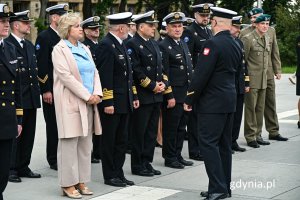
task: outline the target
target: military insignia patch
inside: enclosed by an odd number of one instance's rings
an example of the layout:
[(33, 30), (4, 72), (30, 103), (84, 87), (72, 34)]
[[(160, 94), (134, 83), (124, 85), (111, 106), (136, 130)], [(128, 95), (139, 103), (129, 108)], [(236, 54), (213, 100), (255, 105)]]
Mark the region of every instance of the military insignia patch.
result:
[(208, 54), (209, 56), (210, 50), (209, 48), (208, 48), (204, 48), (203, 53), (203, 55), (207, 56)]
[(36, 44), (36, 50), (39, 50), (40, 49), (40, 45), (38, 44)]
[(128, 56), (129, 55), (133, 54), (132, 53), (132, 49), (128, 48), (130, 49), (127, 49)]
[(141, 48), (139, 49), (143, 49), (143, 46), (142, 45), (138, 46)]
[(183, 41), (184, 39), (184, 42), (188, 43), (189, 41), (189, 37), (185, 36), (187, 37), (184, 37)]

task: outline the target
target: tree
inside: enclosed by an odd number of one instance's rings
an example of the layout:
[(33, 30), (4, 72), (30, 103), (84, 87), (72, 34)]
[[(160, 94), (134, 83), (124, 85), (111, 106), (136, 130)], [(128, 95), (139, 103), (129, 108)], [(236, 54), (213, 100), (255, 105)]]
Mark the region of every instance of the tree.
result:
[(296, 64), (296, 54), (295, 49), (297, 44), (296, 43), (296, 39), (300, 34), (300, 0), (295, 0), (294, 3), (289, 3), (286, 5), (278, 5), (275, 9), (277, 18), (276, 25), (276, 29), (278, 41), (278, 45), (279, 47), (282, 64), (283, 66), (287, 65), (292, 66), (290, 65), (295, 66)]
[[(115, 0), (101, 0), (101, 1), (99, 0), (97, 4), (96, 5), (96, 15), (100, 16), (100, 25), (101, 23), (102, 27), (105, 27), (105, 17), (109, 12), (109, 8), (111, 8), (112, 7)], [(101, 28), (101, 34), (100, 32), (101, 37), (103, 36), (105, 32), (104, 28)]]
[(83, 15), (83, 19), (86, 19), (92, 16), (93, 15), (92, 10), (92, 4), (91, 0), (84, 0), (83, 7), (83, 11), (82, 9)]
[(240, 0), (222, 0), (219, 5), (220, 7), (224, 7), (225, 8), (230, 9), (237, 12), (239, 15), (246, 16), (250, 9), (251, 10), (253, 7), (253, 3), (254, 5), (255, 0), (250, 0), (246, 1)]
[(47, 4), (49, 0), (40, 0), (41, 7), (40, 10), (39, 18), (44, 19), (45, 19), (46, 13)]
[(291, 2), (291, 0), (264, 0), (263, 5), (263, 7), (262, 7), (264, 11), (264, 13), (269, 14), (273, 17), (271, 19), (272, 23), (276, 23), (276, 17), (277, 19), (276, 12), (276, 7), (279, 6), (285, 6), (289, 3), (287, 2)]
[(119, 12), (125, 12), (126, 11), (125, 8), (126, 10), (127, 0), (121, 0), (120, 4), (119, 5)]

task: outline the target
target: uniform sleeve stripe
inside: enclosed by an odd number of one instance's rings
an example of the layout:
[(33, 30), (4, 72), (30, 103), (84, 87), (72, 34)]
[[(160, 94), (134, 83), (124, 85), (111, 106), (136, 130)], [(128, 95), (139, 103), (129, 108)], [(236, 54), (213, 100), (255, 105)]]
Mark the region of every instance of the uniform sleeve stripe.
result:
[(42, 80), (39, 76), (38, 79), (41, 83), (45, 84), (48, 78), (48, 75), (46, 75)]
[(151, 82), (151, 80), (147, 77), (144, 79), (142, 79), (140, 85), (143, 87), (147, 87)]

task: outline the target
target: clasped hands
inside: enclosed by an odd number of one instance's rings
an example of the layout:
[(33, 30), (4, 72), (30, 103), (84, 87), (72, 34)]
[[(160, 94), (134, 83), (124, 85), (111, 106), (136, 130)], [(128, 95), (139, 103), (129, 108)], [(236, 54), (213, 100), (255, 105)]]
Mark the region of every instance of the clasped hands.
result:
[(165, 91), (165, 89), (166, 85), (162, 82), (156, 82), (156, 85), (154, 89), (153, 90), (155, 94), (160, 93)]
[(96, 105), (101, 102), (101, 98), (97, 95), (91, 95), (91, 96), (87, 102), (87, 104), (94, 105)]

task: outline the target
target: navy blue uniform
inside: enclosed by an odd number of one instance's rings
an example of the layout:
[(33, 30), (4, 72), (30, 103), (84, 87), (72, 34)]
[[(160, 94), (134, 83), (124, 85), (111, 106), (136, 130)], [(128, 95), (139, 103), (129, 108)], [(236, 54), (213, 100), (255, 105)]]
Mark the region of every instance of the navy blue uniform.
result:
[(237, 140), (239, 136), (240, 129), (242, 118), (243, 110), (245, 87), (249, 87), (249, 78), (248, 73), (247, 66), (244, 59), (244, 48), (243, 44), (239, 38), (235, 38), (236, 41), (240, 47), (243, 53), (243, 58), (242, 62), (238, 65), (236, 76), (236, 88), (237, 96), (236, 111), (234, 115), (234, 119), (232, 131), (232, 143), (233, 145), (237, 145)]
[[(205, 41), (212, 37), (212, 34), (211, 30), (206, 27), (205, 28), (201, 27), (194, 21), (190, 26), (185, 29), (181, 38), (186, 42), (189, 48), (189, 50), (192, 55), (193, 66), (195, 67), (197, 63), (198, 59), (198, 57), (202, 49), (202, 47)], [(200, 154), (200, 146), (199, 135), (197, 127), (197, 120), (196, 107), (197, 106), (193, 105), (194, 109), (193, 110), (189, 115), (189, 119), (187, 128), (188, 132), (188, 144), (189, 154), (190, 158), (194, 158), (198, 160), (202, 159), (202, 156)]]
[(2, 194), (7, 184), (9, 172), (11, 157), (13, 139), (16, 138), (18, 131), (17, 126), (22, 124), (22, 116), (23, 114), (21, 96), (20, 77), (16, 52), (14, 45), (6, 41), (5, 40), (3, 45), (0, 49), (0, 110), (0, 164), (0, 199), (3, 199)]
[(231, 147), (231, 137), (233, 117), (236, 107), (236, 94), (235, 79), (237, 68), (242, 61), (242, 52), (240, 48), (231, 36), (229, 31), (221, 31), (212, 38), (203, 44), (203, 49), (199, 57), (199, 61), (195, 69), (191, 86), (189, 87), (185, 103), (191, 105), (196, 102), (198, 116), (198, 125), (200, 137), (201, 149), (204, 159), (206, 169), (209, 179), (208, 193), (231, 193), (230, 189), (232, 156)]
[(133, 173), (137, 173), (142, 170), (144, 170), (146, 166), (153, 161), (154, 152), (158, 128), (158, 121), (160, 113), (160, 106), (163, 100), (163, 94), (159, 93), (155, 94), (153, 91), (157, 82), (163, 81), (163, 73), (162, 60), (159, 47), (156, 41), (152, 39), (145, 41), (137, 32), (134, 37), (127, 42), (128, 55), (130, 55), (133, 68), (133, 75), (136, 87), (138, 98), (140, 102), (140, 106), (133, 114), (133, 120), (134, 122), (131, 141), (132, 145), (131, 158), (131, 169)]
[(22, 131), (22, 135), (16, 139), (13, 146), (13, 150), (11, 170), (11, 174), (24, 173), (31, 171), (28, 166), (29, 166), (33, 147), (36, 127), (36, 122), (37, 108), (41, 108), (40, 99), (40, 92), (38, 78), (38, 71), (34, 45), (28, 40), (24, 40), (22, 49), (19, 43), (14, 36), (10, 35), (6, 40), (6, 41), (10, 42), (15, 46), (19, 65), (21, 79), (22, 97), (23, 114)]
[[(162, 106), (163, 122), (163, 156), (165, 160), (165, 163), (171, 163), (175, 161), (178, 161), (183, 159), (181, 155), (186, 127), (187, 119), (187, 113), (184, 112), (183, 107), (184, 100), (187, 92), (188, 87), (192, 79), (193, 67), (190, 53), (186, 43), (181, 40), (177, 44), (171, 37), (167, 36), (159, 44), (162, 54), (164, 70), (168, 78), (169, 86), (168, 90), (164, 93), (164, 102)], [(174, 98), (176, 103), (175, 107), (171, 108), (167, 108), (168, 103), (167, 100)]]
[[(134, 97), (133, 92), (134, 90), (132, 76), (132, 71), (129, 59), (124, 44), (122, 46), (119, 42), (112, 34), (108, 33), (100, 42), (96, 52), (96, 65), (100, 75), (100, 78), (103, 90), (103, 101), (98, 106), (101, 118), (101, 122), (103, 131), (102, 138), (102, 156), (101, 154), (103, 174), (105, 180), (124, 177), (124, 173), (122, 168), (125, 160), (125, 156), (127, 145), (128, 118), (133, 109), (133, 101)], [(108, 114), (104, 113), (104, 107), (114, 106), (114, 114)]]
[[(97, 135), (93, 134), (93, 143), (92, 158), (100, 159), (101, 155), (101, 150), (100, 146), (101, 142), (101, 135)], [(90, 50), (94, 61), (96, 64), (96, 51), (98, 44), (97, 44), (88, 38), (86, 37), (82, 44), (85, 44)]]
[[(39, 82), (41, 91), (41, 94), (48, 92), (51, 92), (53, 95), (53, 67), (52, 58), (51, 53), (52, 55), (53, 48), (60, 40), (60, 38), (56, 32), (50, 27), (48, 29), (43, 31), (39, 34), (37, 38), (35, 48), (36, 46), (36, 52), (38, 71)], [(51, 105), (47, 103), (42, 100), (44, 118), (46, 123), (46, 132), (47, 142), (46, 146), (47, 160), (50, 166), (56, 165), (57, 161), (57, 154), (58, 136), (56, 120), (54, 101)]]

